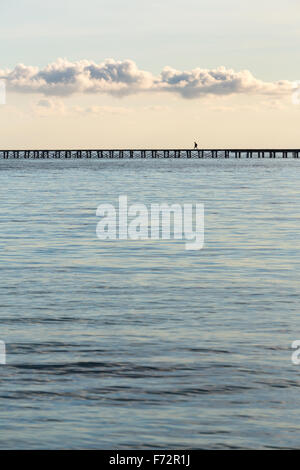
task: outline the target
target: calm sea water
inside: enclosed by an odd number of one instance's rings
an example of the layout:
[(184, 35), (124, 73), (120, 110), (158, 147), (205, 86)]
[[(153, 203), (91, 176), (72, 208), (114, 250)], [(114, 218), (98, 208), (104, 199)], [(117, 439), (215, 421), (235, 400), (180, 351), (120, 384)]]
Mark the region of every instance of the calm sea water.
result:
[[(300, 338), (299, 304), (300, 246), (300, 162), (293, 160), (124, 160), (118, 161), (46, 161), (12, 160), (0, 161), (1, 232), (0, 270), (1, 338), (7, 345), (7, 365), (0, 365), (0, 448), (89, 448), (112, 449), (181, 448), (297, 448), (300, 441), (300, 367), (291, 363), (291, 342)], [(118, 195), (128, 194), (129, 203), (178, 202), (201, 202), (205, 204), (205, 248), (200, 251), (185, 251), (184, 241), (100, 241), (96, 236), (96, 207), (103, 202), (117, 203)]]

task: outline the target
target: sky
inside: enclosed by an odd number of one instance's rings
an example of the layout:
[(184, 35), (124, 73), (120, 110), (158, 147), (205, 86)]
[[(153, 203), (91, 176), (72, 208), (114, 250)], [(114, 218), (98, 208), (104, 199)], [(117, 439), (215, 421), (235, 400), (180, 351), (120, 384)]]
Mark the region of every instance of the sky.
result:
[(300, 3), (296, 0), (254, 0), (250, 3), (237, 0), (129, 0), (54, 0), (46, 3), (39, 0), (0, 0), (0, 77), (6, 83), (6, 104), (0, 104), (0, 139), (2, 148), (147, 148), (190, 147), (196, 139), (200, 147), (299, 147), (299, 100), (293, 100), (295, 81), (300, 80), (298, 53), (300, 44)]

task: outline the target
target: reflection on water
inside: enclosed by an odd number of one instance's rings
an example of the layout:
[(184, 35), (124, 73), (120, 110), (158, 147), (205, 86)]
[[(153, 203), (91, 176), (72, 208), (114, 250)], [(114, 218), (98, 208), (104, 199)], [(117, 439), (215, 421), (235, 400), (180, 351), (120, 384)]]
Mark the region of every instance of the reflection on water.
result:
[[(120, 161), (0, 161), (1, 230), (0, 272), (1, 340), (6, 342), (7, 365), (0, 365), (0, 448), (201, 448), (289, 448), (299, 446), (300, 427), (298, 421), (300, 369), (291, 363), (291, 342), (300, 338), (299, 324), (300, 222), (299, 182), (300, 170), (298, 161), (194, 160), (126, 160)], [(148, 205), (156, 202), (205, 204), (205, 248), (201, 251), (185, 251), (184, 241), (100, 241), (96, 236), (96, 207), (103, 202), (116, 203), (121, 194), (128, 194), (129, 203), (140, 202)]]

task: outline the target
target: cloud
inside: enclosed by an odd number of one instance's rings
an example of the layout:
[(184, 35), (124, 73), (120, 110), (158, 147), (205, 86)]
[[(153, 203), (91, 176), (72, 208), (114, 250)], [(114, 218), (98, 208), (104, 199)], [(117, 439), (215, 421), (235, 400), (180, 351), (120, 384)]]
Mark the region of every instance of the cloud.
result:
[(78, 105), (72, 106), (67, 106), (60, 98), (52, 97), (46, 97), (39, 100), (33, 105), (31, 110), (33, 114), (41, 117), (62, 116), (69, 117), (78, 115), (79, 116), (106, 116), (107, 114), (118, 115), (128, 115), (133, 112), (133, 109), (124, 107), (114, 106), (97, 106), (97, 105), (85, 107), (79, 106)]
[(265, 82), (255, 78), (250, 71), (244, 70), (237, 72), (231, 69), (227, 69), (223, 66), (216, 69), (209, 70), (197, 68), (189, 72), (181, 72), (166, 66), (161, 74), (161, 87), (165, 90), (179, 93), (185, 98), (195, 98), (208, 95), (217, 95), (224, 96), (234, 94), (256, 94), (279, 95), (284, 95), (291, 92), (292, 85), (289, 81)]
[(55, 98), (46, 98), (39, 100), (33, 107), (33, 113), (41, 117), (47, 117), (53, 115), (65, 115), (67, 111), (66, 110), (65, 106), (62, 100)]
[(133, 109), (123, 107), (109, 106), (101, 106), (93, 105), (95, 106), (90, 106), (82, 109), (82, 112), (85, 113), (95, 115), (107, 114), (122, 115), (127, 115), (131, 113)]
[(187, 99), (192, 99), (207, 96), (223, 96), (235, 94), (256, 94), (269, 95), (273, 97), (291, 94), (293, 83), (286, 80), (267, 82), (257, 79), (249, 70), (236, 71), (222, 67), (214, 69), (205, 69), (197, 68), (190, 71), (180, 71), (166, 66), (158, 77), (147, 71), (140, 70), (132, 60), (117, 61), (113, 59), (108, 59), (99, 64), (92, 61), (86, 60), (71, 62), (65, 59), (59, 59), (41, 69), (37, 67), (19, 64), (12, 70), (0, 70), (0, 78), (5, 78), (7, 83), (7, 89), (15, 92), (28, 93), (38, 93), (48, 96), (67, 96), (77, 93), (106, 94), (121, 96), (150, 92), (173, 93)]

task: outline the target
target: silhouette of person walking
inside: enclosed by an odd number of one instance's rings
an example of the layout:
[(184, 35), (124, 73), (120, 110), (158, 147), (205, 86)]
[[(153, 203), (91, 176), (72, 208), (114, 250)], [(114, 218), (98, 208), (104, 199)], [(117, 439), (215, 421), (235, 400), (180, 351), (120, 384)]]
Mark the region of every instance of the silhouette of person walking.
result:
[(194, 149), (198, 149), (198, 146), (197, 142), (194, 142)]

